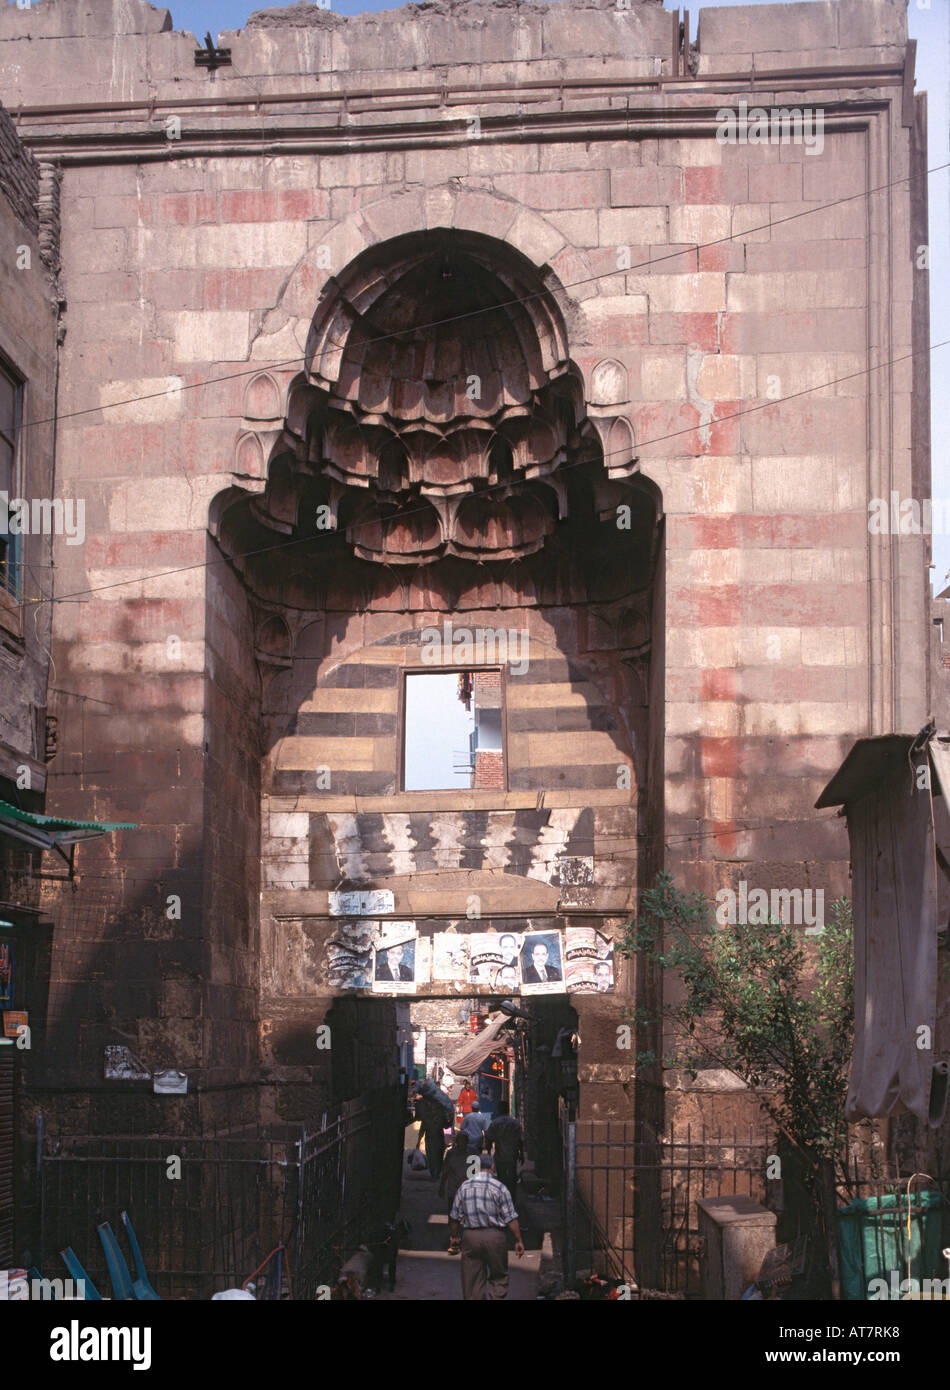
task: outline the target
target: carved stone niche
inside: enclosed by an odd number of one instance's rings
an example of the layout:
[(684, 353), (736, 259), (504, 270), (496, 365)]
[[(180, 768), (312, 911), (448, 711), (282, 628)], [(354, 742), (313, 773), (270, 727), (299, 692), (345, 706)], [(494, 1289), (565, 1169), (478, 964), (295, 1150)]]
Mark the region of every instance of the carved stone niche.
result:
[(602, 447), (604, 466), (608, 477), (612, 479), (630, 477), (639, 470), (639, 459), (636, 455), (635, 436), (631, 422), (626, 415), (591, 412), (587, 419), (596, 431)]
[(598, 363), (591, 372), (588, 400), (592, 407), (607, 407), (626, 403), (630, 400), (627, 368), (615, 358), (607, 358)]
[(255, 635), (255, 659), (263, 675), (279, 669), (290, 668), (293, 664), (293, 641), (289, 626), (284, 618), (278, 614), (270, 614), (259, 623)]

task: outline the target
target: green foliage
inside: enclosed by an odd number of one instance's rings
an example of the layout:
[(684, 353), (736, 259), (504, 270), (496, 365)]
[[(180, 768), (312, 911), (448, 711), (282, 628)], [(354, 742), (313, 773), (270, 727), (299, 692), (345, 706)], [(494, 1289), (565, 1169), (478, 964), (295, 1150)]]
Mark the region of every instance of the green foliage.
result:
[[(754, 1090), (763, 1107), (814, 1172), (822, 1159), (841, 1159), (846, 1134), (845, 1101), (853, 1034), (853, 965), (851, 908), (844, 898), (832, 903), (823, 932), (806, 942), (801, 928), (781, 923), (717, 925), (709, 901), (700, 893), (680, 893), (669, 874), (660, 874), (655, 887), (644, 892), (642, 914), (628, 925), (618, 948), (621, 954), (638, 955), (661, 970), (675, 972), (683, 983), (680, 999), (666, 1002), (650, 1021), (661, 1030), (668, 1051), (663, 1065), (682, 1069), (694, 1079), (700, 1068), (725, 1067)], [(654, 1052), (642, 1052), (636, 1060), (641, 1067), (656, 1061)], [(638, 1022), (647, 1022), (643, 1009), (638, 1009)]]

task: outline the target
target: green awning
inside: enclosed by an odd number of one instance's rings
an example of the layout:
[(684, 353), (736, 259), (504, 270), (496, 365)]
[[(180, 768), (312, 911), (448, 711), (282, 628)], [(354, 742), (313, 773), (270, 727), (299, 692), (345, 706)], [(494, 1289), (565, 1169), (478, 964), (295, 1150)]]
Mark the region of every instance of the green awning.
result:
[(81, 841), (93, 839), (118, 830), (138, 828), (136, 823), (89, 822), (26, 812), (0, 800), (0, 831), (37, 848), (52, 849), (73, 845)]

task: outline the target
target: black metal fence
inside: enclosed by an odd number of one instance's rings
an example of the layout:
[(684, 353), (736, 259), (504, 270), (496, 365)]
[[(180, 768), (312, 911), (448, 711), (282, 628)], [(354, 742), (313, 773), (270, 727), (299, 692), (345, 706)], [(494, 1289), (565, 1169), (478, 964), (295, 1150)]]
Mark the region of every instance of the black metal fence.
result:
[(45, 1136), (40, 1161), (40, 1238), (42, 1271), (50, 1277), (67, 1274), (58, 1252), (70, 1245), (101, 1293), (111, 1292), (96, 1226), (108, 1220), (122, 1244), (121, 1211), (128, 1211), (153, 1285), (162, 1298), (209, 1298), (214, 1291), (242, 1283), (280, 1242), (284, 1242), (294, 1298), (315, 1298), (318, 1286), (332, 1282), (343, 1259), (357, 1245), (371, 1238), (398, 1206), (403, 1108), (398, 1096), (387, 1091), (346, 1103), (325, 1115), (317, 1131), (289, 1125), (215, 1137), (149, 1136)]
[(565, 1275), (570, 1283), (578, 1271), (591, 1270), (601, 1276), (686, 1295), (698, 1293), (700, 1244), (696, 1203), (698, 1199), (743, 1194), (762, 1202), (766, 1195), (767, 1156), (775, 1149), (752, 1130), (713, 1134), (690, 1128), (646, 1143), (635, 1140), (633, 1123), (622, 1121), (572, 1121), (561, 1115), (564, 1145)]

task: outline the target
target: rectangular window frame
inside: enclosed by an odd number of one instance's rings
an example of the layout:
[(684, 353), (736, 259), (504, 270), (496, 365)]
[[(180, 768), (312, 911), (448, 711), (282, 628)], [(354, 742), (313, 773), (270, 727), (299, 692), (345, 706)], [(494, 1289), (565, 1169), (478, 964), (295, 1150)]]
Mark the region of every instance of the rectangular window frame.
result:
[[(485, 793), (492, 792), (499, 796), (506, 795), (509, 789), (508, 730), (507, 705), (507, 670), (505, 665), (470, 665), (456, 663), (443, 665), (410, 666), (402, 668), (399, 690), (397, 733), (398, 739), (398, 783), (400, 795), (427, 796), (453, 794), (469, 795), (474, 792)], [(501, 788), (451, 787), (439, 789), (407, 789), (406, 784), (406, 719), (407, 709), (406, 688), (407, 678), (412, 676), (448, 674), (458, 674), (463, 672), (482, 673), (496, 672), (500, 674), (501, 696), (501, 725), (503, 774)]]
[[(0, 578), (0, 624), (19, 637), (21, 633), (20, 608), (22, 599), (23, 535), (8, 533), (3, 538), (6, 544), (5, 563)], [(0, 420), (0, 437), (12, 448), (13, 462), (9, 501), (22, 495), (23, 469), (23, 424), (26, 394), (26, 380), (6, 359), (0, 356), (0, 372), (12, 386), (14, 393), (14, 418), (11, 432), (5, 429)]]

